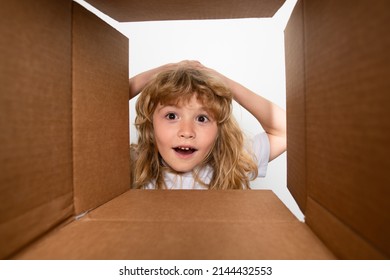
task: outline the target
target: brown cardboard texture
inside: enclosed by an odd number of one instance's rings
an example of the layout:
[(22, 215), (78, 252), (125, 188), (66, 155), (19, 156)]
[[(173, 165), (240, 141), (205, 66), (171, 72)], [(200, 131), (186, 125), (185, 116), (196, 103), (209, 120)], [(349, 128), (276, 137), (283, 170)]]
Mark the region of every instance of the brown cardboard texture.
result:
[[(287, 90), (287, 99), (292, 94), (296, 103), (291, 105), (287, 108), (290, 125), (288, 139), (288, 153), (295, 156), (289, 158), (288, 168), (296, 168), (303, 163), (306, 167), (303, 176), (288, 172), (289, 180), (296, 176), (299, 180), (287, 182), (293, 193), (306, 194), (305, 214), (307, 223), (313, 230), (340, 258), (388, 258), (390, 250), (390, 243), (388, 239), (390, 228), (390, 206), (388, 202), (390, 195), (390, 179), (386, 171), (390, 166), (389, 134), (390, 123), (389, 68), (389, 54), (386, 50), (389, 45), (387, 26), (390, 22), (390, 14), (384, 11), (389, 9), (389, 2), (379, 1), (373, 4), (368, 1), (360, 1), (358, 6), (352, 1), (344, 1), (340, 3), (336, 1), (303, 1), (296, 8), (296, 12), (303, 14), (303, 33), (295, 30), (286, 41), (286, 48), (299, 48), (303, 38), (304, 56), (298, 55), (293, 59), (298, 60), (298, 67), (291, 71), (287, 70), (287, 82), (290, 80), (288, 74), (304, 68), (304, 83), (302, 89), (302, 79), (294, 79), (296, 90)], [(291, 20), (300, 25), (301, 17), (294, 14)], [(305, 131), (305, 136), (291, 136), (298, 131)], [(303, 118), (301, 114), (302, 106), (304, 110), (305, 127), (301, 126)], [(300, 43), (289, 44), (297, 38)], [(286, 61), (295, 56), (287, 54)], [(302, 161), (298, 154), (306, 155)], [(294, 104), (300, 108), (299, 113), (295, 109)], [(297, 121), (291, 125), (293, 116)], [(300, 140), (304, 140), (304, 147)]]
[[(304, 0), (297, 3), (285, 32), (288, 140), (288, 186), (306, 217), (306, 223), (299, 222), (271, 191), (154, 191), (130, 190), (128, 99), (128, 39), (79, 5), (69, 0), (53, 1), (5, 1), (0, 12), (1, 52), (0, 133), (0, 256), (4, 259), (334, 259), (388, 259), (390, 255), (389, 185), (390, 152), (388, 146), (390, 142), (389, 44), (386, 28), (389, 23), (389, 1), (326, 1)], [(284, 2), (275, 0), (215, 1), (193, 0), (182, 5), (177, 1), (109, 1), (89, 0), (91, 4), (117, 20), (196, 19), (239, 18), (272, 16)]]
[(72, 43), (73, 107), (73, 155), (74, 201), (77, 214), (93, 209), (128, 190), (130, 182), (129, 176), (130, 172), (128, 147), (129, 135), (122, 132), (129, 130), (128, 93), (128, 54), (129, 50), (127, 38), (118, 34), (118, 32), (83, 8), (74, 4), (73, 15)]
[(11, 255), (21, 248), (55, 227), (73, 215), (72, 126), (71, 61), (71, 1), (20, 1), (3, 1), (0, 11), (1, 32), (0, 57), (1, 72), (0, 77), (1, 88), (0, 95), (0, 235), (0, 256), (4, 258)]
[(208, 191), (152, 191), (132, 190), (120, 196), (91, 212), (85, 217), (50, 235), (17, 257), (27, 259), (34, 258), (77, 259), (81, 258), (94, 259), (213, 259), (290, 259), (333, 258), (333, 254), (323, 245), (307, 226), (296, 219), (271, 191)]

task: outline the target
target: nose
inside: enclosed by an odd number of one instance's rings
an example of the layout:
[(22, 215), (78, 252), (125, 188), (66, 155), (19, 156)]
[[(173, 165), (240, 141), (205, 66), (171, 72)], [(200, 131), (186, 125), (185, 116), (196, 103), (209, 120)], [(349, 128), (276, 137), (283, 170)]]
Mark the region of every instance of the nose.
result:
[(183, 120), (180, 124), (178, 135), (181, 138), (188, 139), (192, 139), (196, 137), (196, 134), (194, 128), (194, 124), (190, 121), (185, 121)]

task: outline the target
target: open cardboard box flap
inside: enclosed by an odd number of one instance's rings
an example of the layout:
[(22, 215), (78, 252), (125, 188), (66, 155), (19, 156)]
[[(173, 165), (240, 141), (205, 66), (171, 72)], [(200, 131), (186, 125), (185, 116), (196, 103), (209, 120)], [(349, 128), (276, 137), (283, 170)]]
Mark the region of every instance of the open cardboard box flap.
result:
[(37, 258), (50, 259), (198, 259), (330, 259), (335, 257), (306, 225), (298, 221), (271, 191), (152, 191), (135, 190), (129, 191), (91, 212), (81, 219), (70, 224), (47, 236), (39, 242), (17, 257), (25, 259)]
[[(18, 3), (7, 1), (0, 12), (2, 38), (7, 38), (7, 44), (0, 44), (1, 71), (0, 156), (0, 254), (2, 258), (53, 259), (275, 259), (388, 258), (390, 254), (389, 188), (390, 180), (386, 173), (390, 166), (390, 115), (388, 35), (386, 29), (389, 24), (389, 1), (361, 1), (358, 6), (352, 1), (299, 1), (285, 31), (288, 140), (288, 186), (306, 217), (306, 223), (300, 223), (271, 191), (151, 191), (129, 190), (130, 181), (128, 124), (128, 39), (79, 5), (68, 0), (57, 1), (41, 0)], [(177, 1), (108, 1), (90, 0), (92, 4), (114, 18), (122, 21), (135, 20), (233, 18), (272, 16), (285, 1), (191, 1), (182, 5)]]

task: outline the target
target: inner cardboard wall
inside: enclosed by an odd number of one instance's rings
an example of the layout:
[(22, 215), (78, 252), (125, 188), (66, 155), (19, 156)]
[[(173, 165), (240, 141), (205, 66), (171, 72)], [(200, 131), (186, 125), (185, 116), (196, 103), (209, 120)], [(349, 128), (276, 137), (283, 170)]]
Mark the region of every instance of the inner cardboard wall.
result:
[[(304, 18), (305, 92), (306, 131), (306, 181), (307, 187), (306, 222), (329, 247), (341, 258), (385, 258), (390, 255), (390, 244), (388, 240), (390, 233), (390, 206), (388, 202), (390, 195), (390, 178), (387, 173), (390, 168), (390, 122), (389, 67), (390, 63), (388, 27), (390, 23), (390, 1), (360, 1), (358, 5), (353, 1), (302, 1), (303, 6), (297, 6), (297, 18)], [(289, 128), (289, 137), (294, 139)]]
[[(272, 191), (239, 190), (213, 191), (185, 190), (170, 191), (160, 190), (131, 190), (117, 197), (87, 214), (82, 218), (71, 223), (33, 244), (25, 251), (17, 255), (15, 259), (64, 259), (139, 260), (213, 260), (307, 259), (334, 259), (335, 257), (309, 228), (306, 224), (297, 220)], [(245, 235), (249, 238), (236, 238)]]
[(298, 1), (290, 18), (287, 26), (285, 30), (285, 52), (286, 74), (286, 104), (287, 126), (287, 164), (288, 168), (287, 177), (287, 186), (297, 202), (302, 212), (305, 212), (307, 195), (306, 180), (306, 124), (305, 91), (305, 81), (304, 36), (303, 5), (302, 1)]
[(101, 205), (129, 189), (130, 183), (129, 173), (128, 102), (128, 39), (84, 9), (68, 0), (54, 1), (39, 1), (18, 3), (10, 1), (3, 5), (1, 11), (1, 35), (8, 40), (6, 44), (1, 44), (1, 66), (0, 125), (2, 132), (0, 138), (0, 161), (1, 165), (0, 182), (1, 191), (0, 202), (0, 258), (8, 257), (72, 217)]
[(73, 215), (72, 119), (71, 70), (71, 1), (60, 1), (41, 0), (37, 1), (2, 1), (0, 12), (0, 32), (1, 36), (0, 53), (0, 184), (0, 258), (6, 258)]
[(117, 31), (75, 2), (73, 8), (73, 72), (73, 133), (74, 175), (74, 195), (76, 215), (90, 210), (99, 206), (126, 191), (130, 189), (129, 142), (128, 100), (129, 96), (128, 71), (128, 39)]

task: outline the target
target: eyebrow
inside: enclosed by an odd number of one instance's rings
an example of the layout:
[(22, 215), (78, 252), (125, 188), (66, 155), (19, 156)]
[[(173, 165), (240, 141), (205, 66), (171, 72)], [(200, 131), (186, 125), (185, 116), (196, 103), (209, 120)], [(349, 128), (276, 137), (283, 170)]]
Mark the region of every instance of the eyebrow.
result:
[(166, 104), (164, 105), (160, 104), (156, 107), (156, 111), (160, 111), (164, 109), (165, 108), (169, 107), (176, 108), (180, 108), (179, 106), (172, 104)]
[[(173, 109), (180, 109), (184, 107), (176, 104), (164, 104), (166, 105), (159, 104), (155, 111), (155, 112), (159, 112), (164, 109), (168, 107), (171, 107)], [(208, 115), (213, 118), (213, 114), (207, 107), (203, 106), (196, 109), (197, 111), (203, 113), (203, 112), (207, 114)]]

